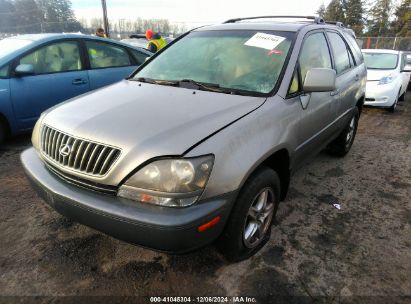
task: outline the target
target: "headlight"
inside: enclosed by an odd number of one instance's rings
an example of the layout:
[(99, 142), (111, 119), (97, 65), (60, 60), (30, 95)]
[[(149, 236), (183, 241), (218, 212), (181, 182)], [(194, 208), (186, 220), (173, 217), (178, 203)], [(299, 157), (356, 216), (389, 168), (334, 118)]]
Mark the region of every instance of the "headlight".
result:
[(382, 85), (390, 83), (394, 80), (394, 77), (391, 75), (387, 75), (389, 76), (385, 76), (380, 79), (378, 83), (378, 85)]
[(118, 196), (146, 203), (171, 207), (185, 207), (194, 204), (199, 198), (205, 187), (211, 172), (214, 161), (214, 156), (209, 155), (194, 158), (164, 159), (155, 161), (147, 165), (141, 169), (124, 183), (120, 188), (118, 192)]
[(35, 124), (32, 134), (32, 143), (34, 147), (37, 150), (41, 149), (40, 148), (40, 134), (42, 122), (45, 116), (45, 115), (43, 112)]

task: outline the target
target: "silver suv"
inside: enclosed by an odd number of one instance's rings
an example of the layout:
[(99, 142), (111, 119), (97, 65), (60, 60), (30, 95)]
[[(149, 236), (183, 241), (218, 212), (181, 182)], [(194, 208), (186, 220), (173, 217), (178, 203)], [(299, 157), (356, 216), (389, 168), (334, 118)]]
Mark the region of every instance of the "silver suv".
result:
[(94, 92), (73, 99), (45, 112), (37, 123), (32, 136), (33, 147), (22, 153), (22, 161), (28, 175), (50, 206), (67, 217), (120, 239), (158, 250), (172, 252), (185, 252), (218, 240), (218, 245), (230, 260), (240, 260), (253, 255), (269, 240), (272, 223), (280, 201), (286, 197), (291, 174), (310, 157), (326, 147), (333, 155), (344, 156), (352, 146), (365, 95), (366, 71), (360, 50), (351, 31), (338, 24), (329, 24), (318, 18), (308, 17), (292, 21), (279, 19), (275, 17), (232, 19), (221, 25), (203, 27), (189, 32), (155, 55), (126, 80)]

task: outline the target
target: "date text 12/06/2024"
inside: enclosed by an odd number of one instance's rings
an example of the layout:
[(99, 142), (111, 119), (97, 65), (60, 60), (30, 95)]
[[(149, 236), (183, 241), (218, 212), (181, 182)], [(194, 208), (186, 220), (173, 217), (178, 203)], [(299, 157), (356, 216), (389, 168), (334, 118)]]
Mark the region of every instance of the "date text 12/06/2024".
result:
[(231, 297), (203, 297), (150, 297), (150, 303), (257, 303), (256, 298), (252, 297), (235, 296)]

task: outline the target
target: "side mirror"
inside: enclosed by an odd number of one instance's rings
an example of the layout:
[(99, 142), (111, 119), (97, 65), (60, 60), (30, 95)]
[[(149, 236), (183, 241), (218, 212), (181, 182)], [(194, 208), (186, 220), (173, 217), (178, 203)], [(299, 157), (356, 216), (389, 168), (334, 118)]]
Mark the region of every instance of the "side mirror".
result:
[(32, 64), (21, 64), (16, 67), (15, 72), (16, 76), (24, 76), (33, 75), (34, 73), (34, 68)]
[(313, 68), (308, 70), (305, 79), (303, 86), (303, 91), (307, 93), (312, 92), (323, 92), (334, 91), (336, 88), (336, 71), (332, 69), (322, 68)]

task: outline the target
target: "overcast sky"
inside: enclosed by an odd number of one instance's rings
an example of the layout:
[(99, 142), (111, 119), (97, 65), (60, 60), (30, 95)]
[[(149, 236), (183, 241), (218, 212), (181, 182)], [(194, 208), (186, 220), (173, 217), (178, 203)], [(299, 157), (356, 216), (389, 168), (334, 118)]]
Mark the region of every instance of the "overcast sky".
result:
[[(222, 22), (224, 20), (236, 17), (241, 17), (267, 15), (313, 15), (323, 2), (326, 6), (331, 0), (226, 0), (106, 0), (108, 9), (108, 14), (110, 19), (135, 19), (139, 17), (144, 19), (157, 18), (165, 18), (173, 22), (183, 22), (189, 25), (198, 25)], [(101, 6), (101, 0), (72, 0), (73, 8), (78, 18), (84, 18), (101, 17), (102, 13)]]

